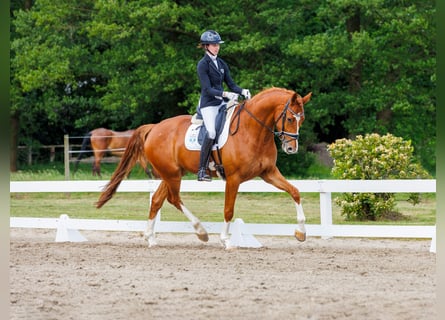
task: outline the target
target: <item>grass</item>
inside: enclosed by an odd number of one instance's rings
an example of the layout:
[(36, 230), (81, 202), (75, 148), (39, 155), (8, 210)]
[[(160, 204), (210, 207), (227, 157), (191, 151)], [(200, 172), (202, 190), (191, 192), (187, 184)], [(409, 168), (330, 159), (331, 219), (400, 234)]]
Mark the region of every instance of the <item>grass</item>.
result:
[[(65, 170), (63, 164), (57, 163), (49, 165), (42, 165), (24, 166), (16, 172), (10, 172), (10, 181), (38, 181), (36, 180), (44, 181), (65, 180)], [(102, 163), (101, 168), (102, 177), (94, 176), (92, 174), (91, 164), (85, 163), (80, 163), (77, 171), (75, 172), (72, 164), (70, 167), (70, 180), (109, 180), (113, 172), (116, 167), (116, 163)], [(147, 179), (147, 176), (140, 166), (135, 166), (130, 175), (130, 179)]]
[[(99, 193), (10, 193), (10, 215), (16, 217), (58, 217), (62, 214), (67, 214), (72, 218), (147, 220), (150, 194), (142, 193), (117, 193), (102, 209), (96, 209), (94, 204), (99, 199)], [(235, 207), (235, 218), (241, 218), (247, 223), (296, 223), (296, 211), (293, 202), (287, 193), (239, 193), (237, 199)], [(373, 222), (362, 222), (346, 221), (333, 200), (333, 223), (338, 224), (367, 224), (434, 225), (436, 220), (436, 194), (423, 194), (421, 203), (414, 206), (409, 203), (407, 194), (397, 194), (397, 211), (401, 213), (401, 219), (396, 221), (388, 220)], [(219, 222), (223, 220), (224, 193), (200, 193), (181, 193), (182, 199), (187, 208), (203, 221)], [(60, 164), (51, 166), (34, 166), (30, 168), (26, 168), (10, 175), (10, 179), (16, 181), (33, 181), (64, 180), (64, 169)], [(320, 218), (319, 193), (302, 193), (302, 203), (308, 224), (320, 224)], [(116, 164), (102, 164), (102, 178), (92, 177), (89, 164), (81, 166), (76, 174), (71, 176), (70, 180), (109, 180)], [(184, 215), (166, 201), (161, 210), (162, 220), (173, 221), (187, 221)], [(137, 166), (131, 174), (130, 179), (147, 179), (142, 169)], [(332, 200), (339, 194), (332, 194)], [(194, 178), (194, 174), (184, 178)]]

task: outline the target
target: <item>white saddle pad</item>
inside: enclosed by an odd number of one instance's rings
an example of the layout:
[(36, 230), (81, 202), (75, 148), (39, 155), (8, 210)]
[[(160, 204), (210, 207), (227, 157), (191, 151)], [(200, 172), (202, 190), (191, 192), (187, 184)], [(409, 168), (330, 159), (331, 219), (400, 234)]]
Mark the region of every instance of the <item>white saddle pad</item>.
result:
[[(201, 150), (201, 146), (198, 141), (199, 130), (204, 123), (193, 123), (192, 119), (192, 122), (188, 128), (185, 137), (185, 145), (187, 149), (193, 151), (197, 151)], [(213, 146), (213, 150), (216, 150), (217, 145), (221, 149), (227, 141), (230, 122), (231, 118), (236, 107), (229, 108), (226, 116), (226, 120), (222, 131), (218, 139), (218, 143)], [(191, 118), (195, 119), (195, 117)]]

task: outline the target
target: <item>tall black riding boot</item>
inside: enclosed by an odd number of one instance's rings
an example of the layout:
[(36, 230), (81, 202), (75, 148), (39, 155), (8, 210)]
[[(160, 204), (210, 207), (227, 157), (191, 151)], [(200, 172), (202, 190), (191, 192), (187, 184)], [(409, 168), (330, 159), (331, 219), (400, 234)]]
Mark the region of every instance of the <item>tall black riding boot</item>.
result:
[(211, 176), (207, 174), (207, 168), (209, 161), (209, 159), (212, 148), (214, 141), (214, 139), (209, 138), (207, 134), (201, 146), (199, 170), (198, 170), (197, 176), (198, 174), (198, 181), (211, 181)]

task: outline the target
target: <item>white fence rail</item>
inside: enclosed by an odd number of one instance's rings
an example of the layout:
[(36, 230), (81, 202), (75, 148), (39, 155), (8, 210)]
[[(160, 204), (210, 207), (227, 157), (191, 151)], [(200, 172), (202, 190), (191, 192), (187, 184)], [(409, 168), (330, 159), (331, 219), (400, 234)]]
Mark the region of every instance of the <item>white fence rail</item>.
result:
[[(369, 237), (400, 238), (424, 238), (435, 239), (436, 226), (395, 225), (339, 225), (333, 224), (332, 215), (332, 193), (354, 192), (423, 193), (436, 193), (436, 180), (415, 180), (290, 180), (302, 193), (313, 192), (320, 194), (320, 225), (310, 224), (306, 225), (308, 236), (335, 237)], [(104, 180), (90, 180), (86, 181), (10, 181), (10, 193), (59, 192), (101, 192), (103, 188), (108, 182)], [(144, 231), (146, 226), (146, 221), (123, 220), (70, 219), (70, 226), (75, 229), (92, 230), (125, 231)], [(260, 224), (246, 223), (245, 227), (251, 234), (260, 235), (294, 235), (295, 224)], [(30, 218), (10, 217), (10, 227), (23, 228), (57, 228), (59, 218)], [(204, 183), (191, 180), (183, 180), (181, 186), (181, 192), (224, 192), (225, 182), (220, 180)], [(160, 182), (159, 180), (124, 180), (116, 192), (146, 192), (152, 194), (157, 188)], [(188, 222), (157, 221), (155, 232), (194, 232), (193, 226)], [(239, 192), (283, 192), (273, 186), (261, 180), (251, 180), (240, 185)], [(222, 222), (202, 222), (209, 233), (220, 233)]]

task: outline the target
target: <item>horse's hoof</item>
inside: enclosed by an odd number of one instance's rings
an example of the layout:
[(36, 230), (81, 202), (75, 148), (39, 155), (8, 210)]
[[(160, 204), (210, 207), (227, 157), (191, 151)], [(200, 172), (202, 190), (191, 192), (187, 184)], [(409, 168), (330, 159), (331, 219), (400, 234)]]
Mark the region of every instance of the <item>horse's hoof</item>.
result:
[(148, 247), (151, 248), (157, 246), (158, 244), (156, 240), (157, 239), (152, 238), (148, 238)]
[(201, 241), (206, 242), (208, 242), (209, 238), (207, 233), (202, 234), (198, 234), (197, 232), (197, 236)]
[(221, 244), (224, 249), (229, 250), (236, 248), (237, 247), (232, 246), (230, 242), (230, 239), (220, 239)]
[(238, 249), (240, 247), (234, 246), (233, 246), (229, 243), (225, 248), (226, 251), (233, 251)]
[(199, 239), (204, 242), (207, 242), (209, 239), (208, 234), (204, 227), (202, 225), (200, 221), (198, 221), (193, 225), (195, 230), (196, 230), (196, 234)]
[(306, 232), (302, 232), (298, 230), (295, 230), (295, 236), (298, 241), (303, 242), (306, 240)]

